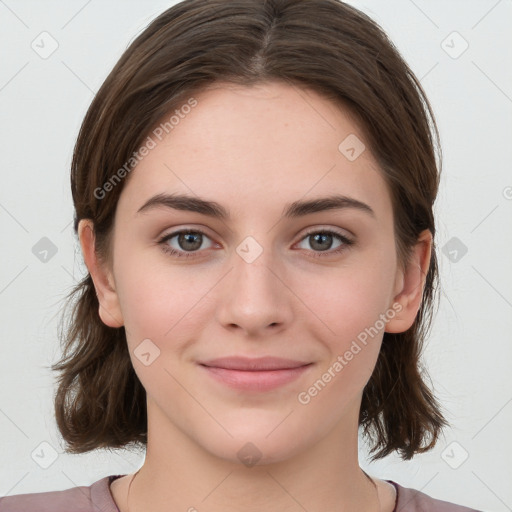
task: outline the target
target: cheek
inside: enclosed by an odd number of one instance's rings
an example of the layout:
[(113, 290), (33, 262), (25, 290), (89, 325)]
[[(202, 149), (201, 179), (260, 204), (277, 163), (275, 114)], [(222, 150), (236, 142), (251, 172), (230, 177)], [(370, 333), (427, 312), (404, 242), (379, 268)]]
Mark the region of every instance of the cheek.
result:
[[(157, 262), (146, 259), (134, 251), (133, 255), (124, 257), (117, 262), (118, 276), (116, 283), (119, 300), (129, 344), (132, 351), (143, 339), (151, 339), (161, 350), (172, 340), (173, 352), (179, 351), (189, 334), (209, 318), (205, 310), (208, 304), (208, 296), (219, 277), (211, 272), (193, 272), (185, 267), (168, 264), (160, 257)], [(180, 339), (185, 340), (181, 344)]]
[(324, 378), (332, 388), (342, 389), (345, 396), (351, 396), (349, 389), (353, 391), (360, 390), (370, 377), (378, 356), (385, 327), (385, 320), (395, 316), (390, 303), (394, 281), (395, 264), (393, 256), (385, 260), (374, 254), (369, 259), (361, 260), (358, 264), (338, 269), (319, 279), (297, 281), (296, 286), (302, 287), (298, 293), (307, 297), (305, 301), (312, 309), (306, 313), (311, 327), (310, 336), (322, 342), (326, 356), (319, 366), (317, 378)]
[(354, 264), (341, 267), (328, 269), (325, 273), (308, 276), (304, 274), (296, 276), (294, 286), (299, 296), (306, 297), (304, 301), (311, 310), (310, 316), (317, 318), (319, 326), (323, 326), (320, 331), (333, 339), (346, 340), (355, 336), (366, 328), (375, 324), (379, 317), (390, 305), (394, 281), (394, 263), (392, 257), (387, 261), (379, 260), (378, 256), (369, 258), (362, 258)]
[[(141, 263), (142, 259), (128, 258), (123, 262), (124, 268), (119, 271), (124, 272), (118, 288), (130, 356), (134, 370), (148, 394), (160, 404), (173, 402), (173, 415), (189, 415), (190, 398), (177, 382), (183, 381), (182, 372), (184, 361), (190, 357), (187, 351), (200, 336), (201, 326), (205, 326), (211, 317), (205, 310), (207, 303), (205, 296), (215, 283), (204, 282), (204, 277), (201, 283), (190, 283), (189, 272), (168, 266), (164, 268)], [(200, 420), (202, 411), (196, 411)]]
[[(377, 323), (379, 316), (386, 311), (393, 282), (394, 258), (383, 259), (379, 254), (390, 254), (385, 251), (374, 250), (356, 254), (338, 266), (308, 267), (283, 269), (283, 278), (292, 293), (277, 294), (286, 301), (282, 307), (291, 311), (290, 324), (285, 327), (291, 332), (302, 332), (304, 349), (318, 349), (319, 372), (336, 371), (332, 366), (341, 357), (344, 377), (340, 378), (342, 372), (336, 372), (337, 381), (349, 379), (363, 380), (369, 378), (380, 348), (382, 326)], [(222, 305), (215, 297), (227, 297), (230, 293), (222, 293), (223, 287), (234, 287), (224, 268), (202, 267), (192, 271), (193, 265), (170, 263), (163, 258), (144, 258), (143, 251), (126, 251), (120, 243), (118, 254), (124, 255), (115, 262), (117, 288), (131, 354), (144, 340), (149, 339), (162, 352), (161, 364), (165, 361), (172, 367), (187, 353), (187, 348), (201, 337), (201, 332), (210, 327), (219, 327), (212, 324), (216, 309)]]

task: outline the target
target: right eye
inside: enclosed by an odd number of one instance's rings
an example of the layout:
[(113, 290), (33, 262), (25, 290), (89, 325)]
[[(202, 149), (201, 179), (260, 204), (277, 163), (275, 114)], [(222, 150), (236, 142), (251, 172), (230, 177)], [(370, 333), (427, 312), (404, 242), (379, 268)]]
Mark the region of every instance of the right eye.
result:
[[(209, 238), (203, 231), (195, 229), (194, 230), (188, 229), (181, 230), (170, 233), (161, 238), (158, 242), (162, 247), (162, 250), (167, 253), (177, 257), (194, 257), (194, 253), (199, 252), (199, 250), (203, 244), (203, 237)], [(177, 237), (174, 247), (168, 243)]]

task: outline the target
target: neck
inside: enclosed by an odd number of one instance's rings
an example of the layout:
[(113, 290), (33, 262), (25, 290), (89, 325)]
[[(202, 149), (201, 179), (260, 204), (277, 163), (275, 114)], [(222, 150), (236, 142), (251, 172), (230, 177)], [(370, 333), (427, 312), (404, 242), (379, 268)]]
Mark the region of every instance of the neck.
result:
[(356, 510), (374, 512), (380, 510), (375, 484), (359, 467), (357, 449), (357, 408), (351, 421), (340, 422), (315, 445), (294, 455), (275, 461), (263, 457), (257, 465), (245, 465), (237, 461), (220, 458), (202, 447), (184, 432), (168, 421), (161, 410), (154, 403), (148, 402), (148, 441), (145, 461), (131, 487), (129, 499), (129, 512), (147, 511), (162, 512), (170, 510), (224, 512), (246, 511), (315, 512), (326, 510), (345, 512)]

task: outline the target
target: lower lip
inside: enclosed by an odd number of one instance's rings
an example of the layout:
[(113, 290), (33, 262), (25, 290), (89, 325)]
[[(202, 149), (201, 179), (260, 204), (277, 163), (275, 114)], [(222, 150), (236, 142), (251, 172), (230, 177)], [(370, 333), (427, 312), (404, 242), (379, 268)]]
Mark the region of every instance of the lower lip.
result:
[(236, 370), (200, 365), (213, 378), (230, 387), (241, 390), (262, 392), (278, 388), (297, 379), (313, 365), (309, 364), (300, 367), (276, 370), (248, 371)]

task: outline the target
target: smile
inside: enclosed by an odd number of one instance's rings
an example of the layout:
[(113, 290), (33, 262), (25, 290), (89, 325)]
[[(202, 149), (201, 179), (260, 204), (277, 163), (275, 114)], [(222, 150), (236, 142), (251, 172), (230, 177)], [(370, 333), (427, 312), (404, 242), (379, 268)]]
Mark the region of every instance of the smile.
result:
[(270, 357), (260, 358), (231, 357), (217, 359), (198, 364), (211, 378), (227, 386), (241, 390), (260, 392), (269, 391), (285, 385), (295, 380), (305, 373), (313, 364), (290, 360)]

